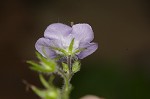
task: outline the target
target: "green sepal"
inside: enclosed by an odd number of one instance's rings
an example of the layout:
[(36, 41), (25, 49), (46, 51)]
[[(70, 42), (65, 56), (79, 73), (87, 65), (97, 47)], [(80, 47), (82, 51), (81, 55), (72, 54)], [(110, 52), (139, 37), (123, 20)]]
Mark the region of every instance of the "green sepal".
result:
[(79, 61), (75, 61), (72, 66), (72, 70), (74, 74), (75, 73), (79, 71), (81, 67), (81, 65)]
[(40, 53), (36, 51), (35, 53), (38, 59), (41, 60), (42, 60), (42, 56), (43, 57)]
[(44, 69), (42, 66), (32, 61), (28, 61), (26, 62), (32, 66), (30, 67), (29, 68), (35, 71), (42, 72), (49, 72), (49, 70)]
[(70, 43), (68, 50), (68, 51), (71, 55), (72, 53), (74, 43), (74, 37)]
[(45, 99), (59, 99), (60, 95), (60, 91), (56, 88), (52, 89), (42, 90), (34, 86), (31, 86), (31, 88), (40, 98)]
[(60, 91), (57, 89), (53, 89), (55, 90), (48, 90), (45, 92), (46, 94), (44, 99), (60, 99)]
[(40, 60), (40, 64), (46, 68), (49, 69), (53, 69), (51, 70), (55, 69), (56, 65), (55, 61), (48, 58), (43, 57), (42, 55), (37, 52), (36, 51), (36, 55), (39, 60)]
[(27, 61), (27, 64), (28, 62), (31, 66), (30, 69), (40, 72), (46, 73), (50, 73), (55, 71), (56, 67), (56, 62), (55, 61), (44, 57), (37, 52), (36, 51), (36, 55), (40, 62), (38, 63), (37, 63), (33, 61)]
[(49, 66), (47, 66), (47, 68), (43, 66), (40, 64), (38, 64), (33, 61), (28, 61), (26, 62), (32, 66), (28, 68), (30, 68), (31, 69), (38, 72), (49, 73), (54, 71), (54, 67), (52, 68)]
[(51, 72), (55, 71), (56, 67), (56, 63), (55, 62), (51, 60), (46, 60), (48, 61), (43, 62), (45, 61), (41, 61), (40, 63), (44, 68), (50, 72)]
[(64, 54), (65, 55), (67, 55), (67, 52), (63, 49), (55, 47), (51, 47), (52, 49), (60, 52)]
[(42, 73), (41, 75), (40, 73), (39, 78), (42, 84), (46, 89), (42, 90), (44, 89), (40, 89), (32, 85), (31, 88), (33, 91), (34, 92), (42, 99), (60, 99), (60, 90), (54, 86), (53, 87), (52, 82), (54, 78), (53, 76), (51, 79), (49, 84), (49, 81), (45, 81), (47, 80), (43, 77)]
[(87, 49), (85, 48), (81, 48), (76, 50), (72, 53), (75, 54), (81, 52)]
[(69, 69), (67, 64), (62, 62), (63, 70), (63, 71), (68, 72), (69, 72)]

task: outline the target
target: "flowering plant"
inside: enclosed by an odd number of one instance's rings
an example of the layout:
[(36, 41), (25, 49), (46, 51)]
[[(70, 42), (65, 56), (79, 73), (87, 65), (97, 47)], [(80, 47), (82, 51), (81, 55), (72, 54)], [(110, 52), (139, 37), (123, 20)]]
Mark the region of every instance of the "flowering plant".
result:
[[(46, 89), (40, 89), (32, 85), (31, 84), (31, 89), (42, 99), (69, 99), (69, 95), (72, 89), (72, 85), (70, 83), (71, 79), (75, 73), (79, 71), (81, 65), (79, 60), (84, 58), (93, 53), (98, 47), (97, 43), (91, 43), (94, 37), (93, 31), (90, 25), (88, 24), (76, 24), (71, 27), (67, 25), (60, 23), (55, 23), (48, 26), (44, 33), (44, 37), (38, 39), (35, 45), (36, 51), (37, 49), (36, 55), (39, 60), (39, 64), (33, 61), (27, 61), (27, 63), (31, 64), (31, 69), (35, 71), (39, 72), (39, 77), (41, 82), (45, 88)], [(54, 86), (53, 81), (55, 79), (54, 74), (56, 74), (60, 75), (63, 79), (64, 84), (62, 88), (57, 88), (59, 87)], [(43, 75), (45, 74), (49, 74), (49, 80), (46, 80)]]

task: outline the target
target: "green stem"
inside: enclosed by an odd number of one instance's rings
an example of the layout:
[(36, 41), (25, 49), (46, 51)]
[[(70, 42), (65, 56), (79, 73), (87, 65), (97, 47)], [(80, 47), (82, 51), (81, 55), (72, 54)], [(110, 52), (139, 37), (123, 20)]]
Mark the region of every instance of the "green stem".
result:
[(70, 54), (67, 58), (67, 62), (69, 70), (70, 71), (66, 73), (64, 79), (64, 83), (63, 94), (63, 96), (64, 94), (63, 99), (69, 99), (69, 95), (71, 90), (71, 86), (70, 81), (72, 77), (72, 66), (71, 62), (72, 58)]
[(68, 78), (64, 79), (65, 83), (63, 91), (63, 96), (64, 94), (63, 99), (69, 99), (70, 89), (70, 83), (68, 79), (66, 79)]
[[(67, 58), (67, 62), (69, 70), (68, 76), (69, 75), (71, 75), (72, 71), (72, 67), (71, 60), (72, 58), (70, 54)], [(69, 78), (70, 78), (70, 77), (69, 76)]]

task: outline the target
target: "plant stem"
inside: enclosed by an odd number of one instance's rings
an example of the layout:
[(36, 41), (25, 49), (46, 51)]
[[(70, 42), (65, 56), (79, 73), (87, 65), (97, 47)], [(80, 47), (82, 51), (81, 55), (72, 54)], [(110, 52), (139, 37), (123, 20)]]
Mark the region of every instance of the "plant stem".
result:
[(69, 95), (71, 90), (71, 86), (70, 81), (72, 77), (72, 66), (71, 62), (72, 58), (70, 54), (67, 58), (67, 63), (69, 70), (65, 75), (64, 79), (64, 83), (63, 94), (63, 96), (64, 94), (63, 99), (69, 99)]
[(72, 68), (71, 59), (72, 58), (70, 54), (67, 58), (67, 62), (69, 70), (68, 76), (69, 74), (70, 76), (72, 72)]

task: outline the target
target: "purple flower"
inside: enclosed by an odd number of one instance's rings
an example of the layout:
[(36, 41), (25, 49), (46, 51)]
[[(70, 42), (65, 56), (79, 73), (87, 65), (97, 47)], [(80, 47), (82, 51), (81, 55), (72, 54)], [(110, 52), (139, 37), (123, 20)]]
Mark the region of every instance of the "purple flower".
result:
[[(82, 59), (96, 51), (96, 50), (98, 47), (97, 43), (91, 43), (94, 37), (93, 31), (90, 25), (88, 24), (76, 24), (71, 27), (61, 23), (55, 23), (48, 26), (44, 33), (44, 37), (38, 39), (35, 45), (36, 50), (40, 53), (45, 57), (54, 58), (58, 56), (59, 55), (67, 55), (65, 54), (77, 56), (78, 58)], [(71, 43), (72, 45), (71, 52), (69, 52), (68, 48), (69, 50)]]

